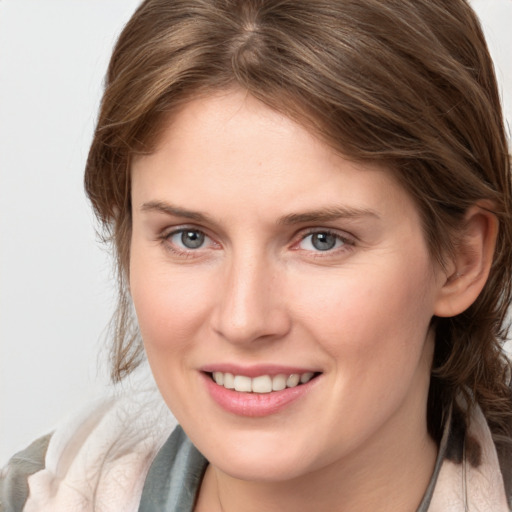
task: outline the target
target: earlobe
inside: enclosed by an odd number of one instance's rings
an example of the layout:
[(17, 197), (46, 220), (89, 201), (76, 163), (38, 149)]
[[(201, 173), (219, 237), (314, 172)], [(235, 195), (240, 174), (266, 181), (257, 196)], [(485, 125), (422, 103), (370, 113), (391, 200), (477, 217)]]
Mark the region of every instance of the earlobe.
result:
[(456, 253), (450, 266), (452, 270), (446, 275), (435, 304), (434, 315), (441, 317), (450, 317), (460, 314), (472, 305), (482, 290), (487, 280), (492, 264), (498, 230), (498, 219), (486, 203), (481, 202), (469, 209), (466, 213), (462, 236), (456, 247)]

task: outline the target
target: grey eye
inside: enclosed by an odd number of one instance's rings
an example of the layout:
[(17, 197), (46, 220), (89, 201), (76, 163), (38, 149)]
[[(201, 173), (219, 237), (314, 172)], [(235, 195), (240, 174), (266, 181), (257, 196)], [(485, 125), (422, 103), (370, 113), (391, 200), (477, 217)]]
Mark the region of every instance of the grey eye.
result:
[(199, 248), (203, 246), (205, 241), (205, 234), (199, 231), (195, 230), (184, 230), (175, 234), (174, 237), (178, 238), (180, 245), (188, 249), (195, 249)]
[(303, 238), (300, 244), (300, 249), (316, 252), (324, 252), (339, 248), (345, 245), (345, 240), (338, 235), (328, 232), (320, 232), (312, 233)]
[(330, 233), (315, 233), (311, 235), (311, 243), (314, 248), (320, 251), (327, 251), (333, 249), (336, 245), (338, 238)]

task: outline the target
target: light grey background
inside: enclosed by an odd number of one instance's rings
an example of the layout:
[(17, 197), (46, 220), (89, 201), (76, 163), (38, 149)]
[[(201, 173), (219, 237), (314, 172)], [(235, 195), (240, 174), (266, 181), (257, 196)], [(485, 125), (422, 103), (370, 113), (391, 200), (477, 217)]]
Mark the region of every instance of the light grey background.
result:
[[(93, 218), (83, 192), (82, 173), (93, 129), (103, 77), (114, 40), (139, 0), (0, 0), (0, 466), (13, 453), (49, 430), (65, 415), (85, 402), (105, 392), (107, 380), (102, 336), (112, 310), (114, 298), (110, 259), (96, 242)], [(512, 0), (474, 0), (473, 4), (482, 17), (503, 89), (507, 116), (512, 121)]]

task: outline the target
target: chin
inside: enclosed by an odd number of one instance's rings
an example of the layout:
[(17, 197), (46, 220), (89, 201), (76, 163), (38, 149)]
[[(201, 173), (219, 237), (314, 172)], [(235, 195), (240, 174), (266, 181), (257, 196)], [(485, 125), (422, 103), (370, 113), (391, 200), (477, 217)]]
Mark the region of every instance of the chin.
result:
[(215, 460), (211, 461), (212, 465), (231, 477), (241, 480), (255, 482), (280, 482), (289, 481), (309, 472), (307, 467), (302, 466), (298, 461), (274, 456), (270, 458), (252, 457), (251, 459), (247, 454), (242, 457), (235, 457), (231, 459), (225, 459), (216, 464)]
[[(233, 478), (256, 482), (279, 482), (291, 480), (311, 471), (312, 461), (307, 460), (308, 450), (304, 447), (304, 443), (295, 443), (291, 440), (281, 437), (277, 439), (264, 435), (254, 434), (250, 441), (244, 441), (242, 435), (239, 440), (235, 440), (230, 436), (231, 443), (221, 445), (217, 444), (214, 450), (207, 450), (203, 453), (213, 466)], [(210, 447), (215, 445), (209, 444)]]

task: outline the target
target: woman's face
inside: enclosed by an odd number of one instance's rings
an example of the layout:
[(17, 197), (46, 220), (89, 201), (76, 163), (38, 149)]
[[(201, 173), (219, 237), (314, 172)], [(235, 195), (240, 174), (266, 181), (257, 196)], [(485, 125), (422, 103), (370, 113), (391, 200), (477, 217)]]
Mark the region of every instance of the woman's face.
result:
[(426, 402), (433, 345), (429, 325), (444, 278), (430, 260), (415, 204), (389, 172), (374, 165), (354, 163), (338, 155), (302, 127), (239, 90), (191, 101), (169, 123), (154, 154), (138, 158), (133, 165), (133, 232), (131, 245), (130, 286), (149, 362), (162, 395), (193, 442), (216, 468), (240, 479), (282, 480), (304, 475), (330, 465), (365, 460), (384, 452), (389, 456), (398, 445), (404, 449), (426, 439)]

